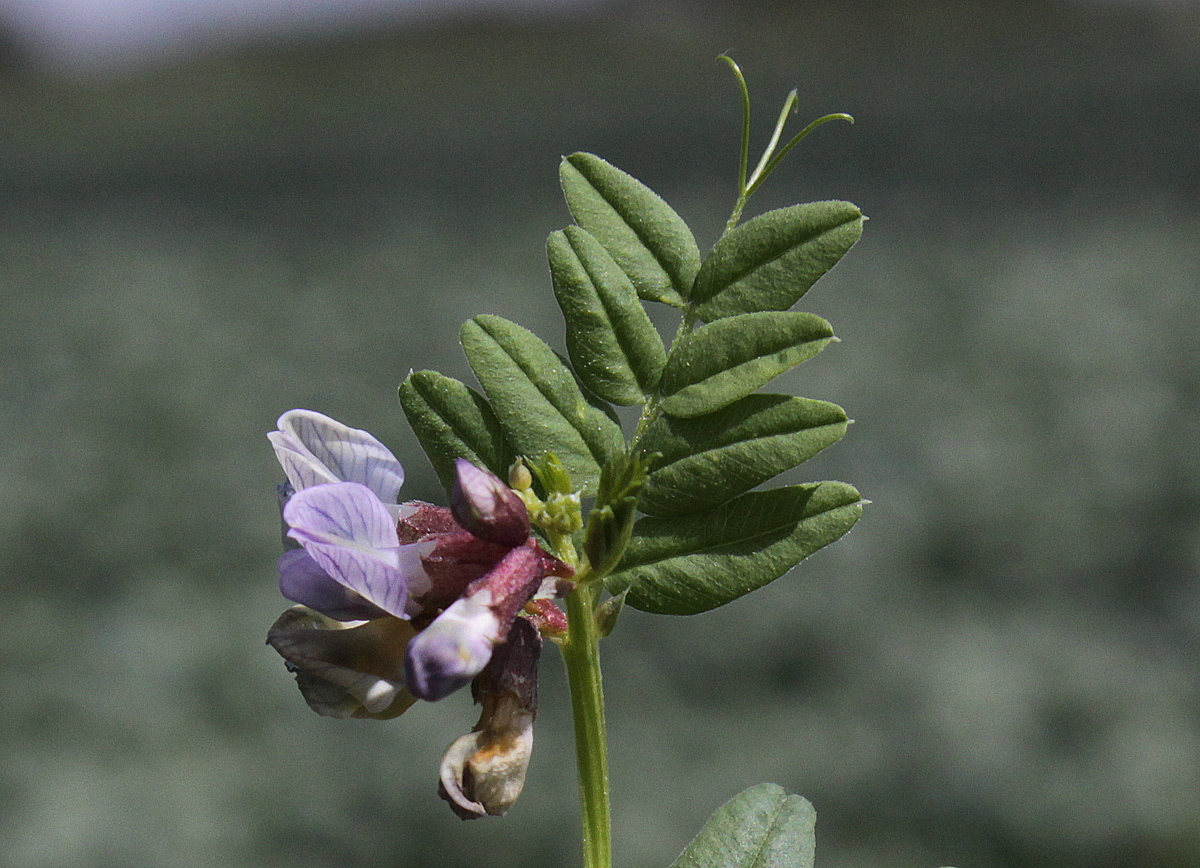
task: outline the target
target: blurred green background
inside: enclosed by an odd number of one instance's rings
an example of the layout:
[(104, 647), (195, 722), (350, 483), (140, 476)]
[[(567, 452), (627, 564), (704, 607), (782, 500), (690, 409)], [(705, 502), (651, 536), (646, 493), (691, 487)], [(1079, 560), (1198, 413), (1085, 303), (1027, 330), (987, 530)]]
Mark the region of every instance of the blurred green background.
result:
[(788, 89), (800, 87), (801, 119), (846, 110), (858, 123), (825, 127), (799, 147), (751, 205), (754, 211), (823, 197), (852, 199), (871, 217), (863, 241), (800, 305), (830, 319), (843, 341), (789, 375), (788, 390), (841, 403), (857, 421), (844, 442), (803, 467), (797, 478), (845, 478), (874, 502), (853, 534), (760, 593), (703, 616), (672, 621), (629, 612), (605, 647), (618, 865), (667, 866), (714, 807), (747, 785), (770, 779), (815, 802), (820, 868), (1025, 868), (1193, 868), (1200, 863), (1200, 215), (1200, 5), (1192, 2), (820, 2), (592, 4), (551, 14), (466, 13), (323, 37), (257, 39), (173, 60), (81, 75), (39, 67), (13, 38), (0, 53), (0, 649), (0, 863), (15, 868), (178, 866), (576, 866), (579, 851), (570, 720), (561, 662), (546, 653), (535, 754), (525, 794), (506, 819), (461, 824), (434, 795), (440, 752), (476, 720), (467, 696), (418, 707), (392, 723), (328, 721), (311, 714), (263, 637), (284, 603), (275, 587), (277, 469), (264, 435), (282, 410), (307, 406), (378, 434), (409, 467), (408, 497), (442, 497), (395, 403), (395, 386), (415, 366), (470, 378), (456, 341), (459, 322), (482, 311), (511, 317), (562, 345), (542, 244), (569, 219), (556, 185), (559, 155), (590, 149), (651, 184), (712, 244), (732, 204), (740, 115), (734, 83), (715, 55), (730, 50), (750, 79), (759, 148)]

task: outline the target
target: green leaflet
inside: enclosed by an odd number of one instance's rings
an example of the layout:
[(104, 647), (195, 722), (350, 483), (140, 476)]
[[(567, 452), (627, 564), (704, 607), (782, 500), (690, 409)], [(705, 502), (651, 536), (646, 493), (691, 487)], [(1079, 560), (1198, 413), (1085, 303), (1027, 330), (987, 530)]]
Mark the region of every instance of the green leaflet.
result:
[(830, 270), (860, 237), (864, 218), (857, 207), (847, 202), (826, 201), (798, 205), (767, 212), (732, 230), (720, 239), (706, 258), (697, 276), (692, 301), (700, 306), (698, 310), (701, 320), (710, 321), (743, 313), (769, 310), (787, 310), (799, 300), (818, 278)]
[(829, 322), (809, 313), (768, 311), (721, 319), (700, 328), (680, 339), (670, 354), (661, 379), (662, 410), (670, 415), (691, 417), (713, 412), (751, 393), (781, 373), (817, 353), (834, 338)]
[(586, 401), (572, 373), (545, 343), (523, 327), (497, 316), (481, 315), (463, 324), (460, 337), (469, 362), (499, 420), (508, 441), (521, 454), (536, 458), (548, 451), (556, 454), (571, 476), (573, 484), (587, 495), (595, 492), (602, 466), (625, 449), (620, 427), (597, 408)]
[(506, 478), (513, 456), (505, 441), (499, 421), (484, 397), (457, 380), (433, 371), (410, 372), (399, 388), (399, 399), (406, 417), (442, 483), (449, 490), (455, 479), (454, 459), (461, 457), (490, 470), (501, 478)]
[(639, 181), (596, 156), (585, 153), (577, 153), (563, 159), (560, 168), (560, 179), (565, 198), (575, 221), (598, 240), (629, 277), (641, 298), (681, 306), (690, 295), (692, 285), (700, 265), (699, 251), (691, 231), (675, 211), (659, 196)]
[(617, 571), (605, 580), (611, 594), (629, 589), (628, 605), (648, 612), (677, 615), (693, 614), (719, 607), (780, 577), (805, 557), (842, 536), (860, 517), (863, 500), (852, 486), (838, 482), (822, 482), (747, 493), (707, 512), (672, 518), (646, 517), (636, 522), (632, 538)]
[(547, 251), (555, 293), (567, 325), (566, 341), (569, 355), (576, 373), (587, 387), (603, 399), (622, 405), (640, 404), (657, 384), (666, 358), (661, 339), (650, 321), (629, 279), (600, 243), (587, 231), (576, 225), (550, 235)]
[(752, 394), (718, 411), (691, 419), (662, 417), (648, 428), (641, 449), (661, 455), (640, 498), (639, 509), (651, 515), (668, 516), (700, 511), (712, 508), (800, 464), (844, 436), (848, 423), (845, 412), (835, 404), (804, 398), (770, 394)]
[(670, 868), (813, 868), (815, 854), (815, 810), (804, 797), (788, 794), (776, 784), (763, 783), (746, 789), (714, 812), (697, 835)]

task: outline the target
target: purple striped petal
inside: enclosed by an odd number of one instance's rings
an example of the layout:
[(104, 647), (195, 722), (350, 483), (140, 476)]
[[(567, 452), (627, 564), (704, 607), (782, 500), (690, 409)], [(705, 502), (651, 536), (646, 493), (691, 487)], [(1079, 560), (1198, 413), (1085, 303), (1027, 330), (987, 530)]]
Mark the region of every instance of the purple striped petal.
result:
[(376, 495), (363, 485), (351, 481), (313, 486), (296, 492), (285, 505), (283, 515), (290, 528), (289, 536), (298, 541), (317, 564), (335, 580), (390, 614), (403, 618), (408, 600), (407, 576), (424, 576), (420, 557), (429, 547), (427, 543), (399, 546), (393, 517)]
[(267, 434), (288, 479), (297, 491), (319, 484), (343, 481), (360, 483), (368, 487), (386, 504), (397, 504), (399, 490), (404, 480), (403, 468), (391, 452), (378, 440), (366, 431), (352, 428), (314, 411), (296, 409), (286, 412), (278, 420), (278, 431)]
[(279, 558), (279, 584), (282, 595), (286, 598), (339, 621), (369, 620), (385, 616), (386, 612), (332, 577), (303, 549), (292, 549)]

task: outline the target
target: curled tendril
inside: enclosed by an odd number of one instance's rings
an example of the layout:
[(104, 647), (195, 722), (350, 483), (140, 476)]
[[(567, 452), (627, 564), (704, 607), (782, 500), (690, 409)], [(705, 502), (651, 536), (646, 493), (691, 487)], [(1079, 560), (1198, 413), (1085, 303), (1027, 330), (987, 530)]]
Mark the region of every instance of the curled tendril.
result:
[(798, 112), (798, 91), (794, 88), (786, 98), (770, 139), (754, 171), (747, 176), (749, 153), (750, 119), (750, 98), (747, 84), (738, 64), (725, 53), (717, 57), (729, 66), (737, 81), (742, 99), (743, 118), (738, 181), (738, 199), (732, 214), (726, 226), (726, 232), (737, 225), (748, 199), (761, 185), (790, 150), (817, 128), (832, 120), (843, 120), (854, 123), (853, 117), (845, 113), (834, 113), (823, 116), (811, 122), (785, 144), (780, 150), (776, 151), (789, 115)]

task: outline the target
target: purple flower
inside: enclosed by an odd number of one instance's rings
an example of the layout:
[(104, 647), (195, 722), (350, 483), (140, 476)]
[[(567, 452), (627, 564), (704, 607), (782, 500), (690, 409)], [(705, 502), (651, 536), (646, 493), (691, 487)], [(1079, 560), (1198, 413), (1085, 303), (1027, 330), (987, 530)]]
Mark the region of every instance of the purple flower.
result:
[[(485, 711), (475, 732), (455, 743), (443, 764), (442, 789), (462, 817), (503, 813), (520, 792), (531, 744), (535, 691), (539, 630), (559, 635), (565, 627), (561, 610), (548, 598), (565, 592), (573, 569), (541, 549), (530, 533), (529, 515), (521, 498), (492, 474), (460, 460), (451, 509), (418, 502), (396, 503), (404, 473), (396, 458), (371, 435), (310, 411), (294, 410), (284, 414), (269, 437), (292, 489), (282, 504), (287, 542), (299, 544), (279, 558), (280, 587), (285, 597), (301, 604), (286, 611), (269, 630), (268, 641), (284, 658), (309, 706), (326, 717), (397, 717), (417, 699), (437, 700), (468, 684)], [(525, 684), (519, 697), (504, 685)]]
[(281, 592), (286, 597), (335, 619), (370, 619), (386, 613), (406, 618), (409, 580), (423, 581), (419, 549), (401, 547), (395, 535), (395, 520), (401, 509), (396, 502), (404, 477), (403, 468), (388, 449), (370, 434), (309, 410), (291, 410), (280, 417), (277, 431), (268, 434), (292, 491), (282, 505), (287, 537), (299, 543), (301, 550), (285, 552), (279, 563)]
[(406, 667), (409, 688), (417, 697), (432, 701), (443, 698), (473, 680), (489, 662), (494, 648), (506, 639), (518, 612), (538, 591), (545, 576), (541, 558), (533, 548), (523, 545), (511, 549), (492, 569), (474, 582), (424, 630), (408, 645)]

